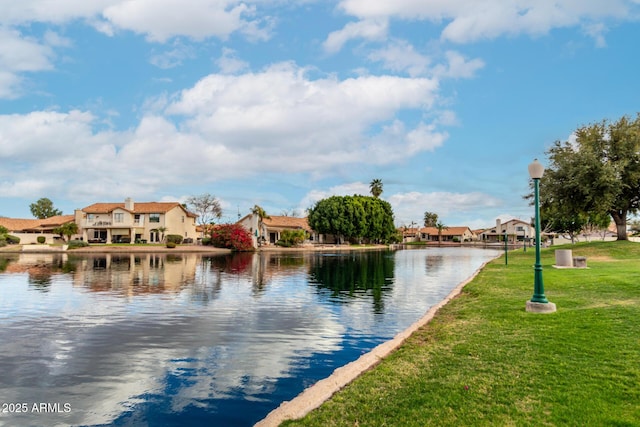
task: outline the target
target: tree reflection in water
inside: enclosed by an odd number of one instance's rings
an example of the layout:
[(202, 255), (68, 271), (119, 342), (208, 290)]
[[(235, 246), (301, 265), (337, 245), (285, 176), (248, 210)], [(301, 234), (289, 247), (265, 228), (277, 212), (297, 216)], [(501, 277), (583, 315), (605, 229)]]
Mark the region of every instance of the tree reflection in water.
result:
[(327, 290), (331, 292), (331, 297), (338, 302), (348, 303), (354, 299), (365, 295), (373, 297), (374, 311), (378, 315), (384, 312), (383, 291), (388, 290), (394, 283), (395, 260), (392, 252), (384, 251), (373, 251), (360, 254), (349, 253), (345, 254), (320, 254), (312, 259), (310, 270), (310, 283), (316, 285), (321, 290)]

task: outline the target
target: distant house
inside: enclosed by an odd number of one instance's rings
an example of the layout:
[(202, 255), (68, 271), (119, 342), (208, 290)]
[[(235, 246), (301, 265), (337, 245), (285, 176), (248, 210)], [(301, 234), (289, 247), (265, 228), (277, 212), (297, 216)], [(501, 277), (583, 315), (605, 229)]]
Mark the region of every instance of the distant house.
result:
[(481, 241), (488, 243), (503, 241), (505, 234), (507, 235), (507, 241), (513, 243), (522, 242), (526, 239), (535, 237), (535, 228), (529, 223), (521, 220), (515, 219), (502, 223), (500, 219), (496, 219), (496, 227), (489, 228), (482, 231), (478, 236)]
[(75, 220), (73, 215), (61, 215), (43, 219), (21, 219), (0, 217), (0, 225), (8, 229), (10, 234), (19, 237), (21, 244), (28, 244), (37, 243), (38, 236), (45, 236), (45, 243), (53, 243), (60, 239), (60, 235), (53, 232), (54, 229)]
[(440, 235), (437, 227), (424, 227), (419, 229), (419, 240), (428, 242), (433, 241), (437, 242), (441, 239), (442, 242), (468, 242), (476, 239), (475, 235), (468, 226), (453, 226), (442, 229)]
[(170, 234), (179, 235), (186, 239), (196, 240), (198, 236), (195, 223), (196, 215), (177, 202), (134, 202), (131, 198), (127, 198), (124, 203), (96, 203), (75, 211), (75, 220), (83, 239), (90, 243), (133, 243), (137, 241), (144, 241), (152, 243), (160, 242), (165, 235)]
[(251, 213), (242, 218), (237, 222), (246, 228), (251, 234), (254, 241), (254, 247), (258, 247), (258, 243), (263, 244), (275, 244), (281, 237), (281, 233), (285, 230), (305, 230), (307, 238), (304, 243), (319, 243), (319, 236), (309, 226), (307, 218), (300, 218), (288, 216), (271, 216), (260, 221), (258, 214)]
[(399, 229), (398, 227), (398, 231), (402, 236), (402, 242), (404, 243), (411, 242), (415, 242), (420, 240), (420, 229), (415, 227), (400, 227)]

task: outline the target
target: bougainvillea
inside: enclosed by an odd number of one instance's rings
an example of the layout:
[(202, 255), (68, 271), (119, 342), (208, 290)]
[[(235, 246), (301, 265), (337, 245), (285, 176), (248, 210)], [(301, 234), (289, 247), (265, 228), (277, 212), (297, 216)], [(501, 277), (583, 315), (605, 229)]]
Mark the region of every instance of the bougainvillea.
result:
[(211, 244), (216, 247), (231, 249), (237, 251), (250, 251), (254, 249), (250, 232), (245, 228), (239, 224), (222, 224), (214, 226), (214, 227), (211, 233)]

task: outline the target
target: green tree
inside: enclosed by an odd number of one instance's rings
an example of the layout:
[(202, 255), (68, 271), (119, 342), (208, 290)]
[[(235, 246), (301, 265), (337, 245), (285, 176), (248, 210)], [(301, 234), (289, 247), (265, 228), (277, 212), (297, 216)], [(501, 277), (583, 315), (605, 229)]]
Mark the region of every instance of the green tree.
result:
[(363, 239), (373, 242), (391, 242), (397, 240), (397, 231), (394, 225), (394, 215), (391, 205), (387, 202), (371, 196), (353, 195), (355, 196), (334, 196), (318, 201), (309, 211), (308, 221), (310, 226), (318, 233), (334, 235), (337, 241), (344, 239), (355, 240)]
[(50, 199), (46, 198), (41, 198), (35, 202), (29, 205), (31, 213), (35, 218), (42, 219), (49, 218), (55, 216), (62, 215), (62, 212), (59, 210), (54, 208), (53, 203)]
[(383, 184), (381, 179), (373, 179), (370, 183), (369, 185), (370, 191), (373, 196), (373, 197), (378, 198), (383, 192)]
[(53, 229), (53, 232), (60, 235), (64, 241), (66, 236), (66, 241), (70, 241), (72, 236), (78, 233), (78, 225), (74, 222), (69, 222)]
[(581, 127), (575, 131), (575, 141), (557, 142), (547, 151), (549, 165), (540, 183), (541, 218), (543, 209), (549, 214), (560, 215), (568, 215), (573, 218), (585, 215), (609, 214), (616, 224), (618, 240), (627, 240), (626, 222), (629, 214), (635, 214), (640, 207), (640, 113), (635, 119), (625, 116), (614, 122), (605, 121)]
[(222, 209), (219, 200), (209, 193), (205, 193), (198, 196), (192, 196), (187, 199), (186, 203), (191, 211), (198, 215), (198, 224), (205, 228), (208, 224), (213, 224), (215, 219), (220, 219), (222, 216)]
[(433, 212), (425, 211), (424, 216), (424, 226), (427, 227), (435, 227), (438, 222), (438, 216), (437, 214)]

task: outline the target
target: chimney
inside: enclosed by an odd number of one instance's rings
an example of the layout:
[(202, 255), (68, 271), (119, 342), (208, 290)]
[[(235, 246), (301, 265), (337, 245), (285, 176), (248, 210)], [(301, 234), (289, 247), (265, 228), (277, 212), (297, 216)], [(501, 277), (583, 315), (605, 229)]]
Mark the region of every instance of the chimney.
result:
[(134, 202), (132, 198), (126, 198), (125, 201), (125, 209), (126, 209), (130, 211), (134, 211)]
[(496, 220), (496, 233), (500, 234), (502, 232), (501, 227), (501, 221), (498, 217)]

